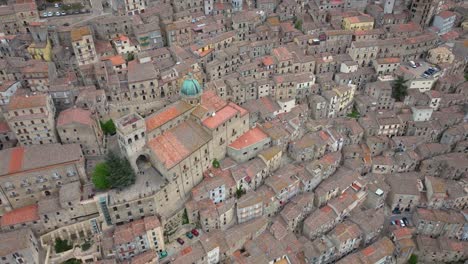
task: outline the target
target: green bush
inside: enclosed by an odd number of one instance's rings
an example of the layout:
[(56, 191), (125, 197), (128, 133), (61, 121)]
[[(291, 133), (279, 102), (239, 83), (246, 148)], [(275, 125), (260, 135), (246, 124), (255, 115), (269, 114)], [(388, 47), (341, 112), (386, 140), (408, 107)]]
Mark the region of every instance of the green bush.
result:
[(189, 223), (189, 221), (188, 214), (186, 209), (184, 209), (184, 212), (182, 218), (182, 224), (184, 225)]
[(86, 251), (91, 248), (92, 244), (91, 241), (86, 241), (81, 245), (81, 249), (84, 251)]
[(417, 264), (418, 262), (418, 256), (413, 254), (412, 254), (409, 259), (408, 262), (410, 264)]
[(214, 159), (212, 163), (213, 167), (215, 168), (219, 168), (220, 166), (220, 164), (218, 160), (216, 159)]
[(295, 22), (294, 27), (298, 30), (302, 30), (302, 21), (301, 19), (297, 19)]
[(246, 194), (246, 190), (243, 189), (241, 185), (238, 189), (237, 187), (236, 193), (236, 197), (239, 199), (242, 195)]
[(63, 240), (59, 238), (56, 238), (55, 242), (55, 246), (54, 246), (56, 254), (57, 253), (59, 253), (67, 251), (73, 248), (73, 246), (69, 244), (67, 240)]
[(82, 261), (75, 258), (71, 258), (73, 259), (70, 259), (62, 263), (63, 264), (81, 264), (82, 262)]
[(112, 119), (109, 120), (105, 122), (100, 121), (101, 128), (106, 135), (115, 135), (116, 133), (116, 127)]

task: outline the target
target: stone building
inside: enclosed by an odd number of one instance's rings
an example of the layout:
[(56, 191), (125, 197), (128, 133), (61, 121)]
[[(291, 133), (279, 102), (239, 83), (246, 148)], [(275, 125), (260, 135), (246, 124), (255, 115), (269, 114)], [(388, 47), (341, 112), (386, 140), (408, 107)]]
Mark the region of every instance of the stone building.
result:
[(6, 114), (6, 119), (11, 129), (16, 135), (17, 139), (21, 145), (32, 145), (53, 143), (57, 143), (58, 139), (55, 127), (55, 108), (50, 95), (44, 94), (33, 94), (29, 95), (17, 95), (12, 97), (8, 105), (8, 111)]
[(67, 144), (76, 143), (81, 145), (84, 156), (97, 156), (105, 154), (105, 145), (103, 133), (99, 124), (96, 119), (90, 111), (79, 108), (70, 108), (61, 112), (60, 113), (57, 120), (57, 130), (62, 144)]
[(159, 253), (165, 250), (165, 243), (163, 233), (163, 228), (157, 216), (148, 216), (138, 220), (122, 225), (116, 227), (113, 233), (113, 241), (116, 257), (121, 260), (130, 259), (136, 255), (151, 250), (153, 250)]
[(19, 147), (7, 149), (0, 151), (1, 173), (2, 176), (0, 181), (3, 197), (9, 197), (1, 202), (1, 206), (5, 208), (17, 208), (28, 205), (34, 204), (45, 197), (57, 194), (61, 186), (67, 183), (77, 181), (85, 182), (87, 179), (84, 166), (84, 158), (81, 150), (78, 144), (61, 145), (57, 144), (48, 144), (44, 145), (36, 145)]
[(95, 63), (99, 60), (94, 43), (93, 36), (91, 29), (87, 26), (84, 27), (76, 28), (71, 30), (70, 35), (71, 33), (71, 40), (74, 53), (79, 66)]
[(3, 241), (0, 250), (0, 257), (3, 263), (39, 263), (42, 261), (43, 253), (40, 245), (36, 237), (30, 229), (25, 228), (20, 230), (12, 231), (0, 234), (0, 239)]
[(465, 218), (460, 212), (452, 210), (443, 210), (431, 209), (417, 208), (413, 216), (413, 220), (418, 234), (427, 235), (432, 237), (445, 236), (449, 238), (458, 238), (461, 234), (463, 227), (465, 223)]
[(417, 174), (415, 173), (406, 173), (397, 175), (393, 177), (387, 178), (387, 182), (390, 186), (391, 190), (387, 197), (387, 202), (393, 212), (410, 212), (414, 210), (419, 203), (420, 197), (420, 190), (419, 190)]

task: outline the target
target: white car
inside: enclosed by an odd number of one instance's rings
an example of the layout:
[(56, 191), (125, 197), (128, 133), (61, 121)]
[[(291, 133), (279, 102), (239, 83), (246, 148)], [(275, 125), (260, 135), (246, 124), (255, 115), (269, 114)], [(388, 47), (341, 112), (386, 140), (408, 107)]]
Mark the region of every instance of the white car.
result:
[(43, 17), (47, 17), (48, 15), (48, 13), (47, 12), (43, 12), (42, 15)]
[(55, 8), (59, 8), (60, 6), (60, 4), (59, 3), (55, 3), (54, 6)]
[(47, 15), (48, 17), (52, 17), (53, 16), (53, 12), (48, 12)]
[(55, 14), (56, 16), (60, 16), (61, 14), (61, 13), (57, 11)]
[(406, 226), (403, 220), (399, 220), (400, 222), (401, 227), (405, 227)]

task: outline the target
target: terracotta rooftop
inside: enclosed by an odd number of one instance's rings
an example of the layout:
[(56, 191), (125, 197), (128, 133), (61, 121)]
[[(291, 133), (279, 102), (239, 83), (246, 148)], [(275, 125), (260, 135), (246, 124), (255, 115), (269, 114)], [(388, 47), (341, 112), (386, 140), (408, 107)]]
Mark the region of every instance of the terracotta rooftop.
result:
[(47, 144), (45, 145), (38, 145), (24, 146), (6, 149), (0, 151), (0, 175), (7, 175), (22, 172), (46, 168), (46, 167), (78, 161), (83, 158), (81, 149), (78, 144), (68, 144), (64, 145), (58, 144)]
[(88, 110), (86, 110), (79, 108), (70, 108), (60, 112), (60, 113), (57, 120), (57, 126), (61, 126), (73, 123), (77, 123), (90, 126), (94, 124), (96, 124), (92, 117), (92, 113)]
[(235, 116), (238, 112), (236, 109), (229, 105), (228, 105), (216, 112), (210, 117), (206, 119), (202, 122), (205, 126), (211, 129), (215, 129)]
[(12, 97), (8, 105), (8, 109), (11, 111), (12, 110), (23, 109), (40, 107), (44, 107), (47, 105), (47, 101), (48, 97), (46, 94), (38, 94), (34, 95), (17, 95)]
[(182, 115), (191, 109), (192, 109), (192, 106), (184, 101), (181, 100), (165, 108), (164, 109), (145, 118), (146, 127), (146, 131), (150, 132), (166, 123), (175, 118)]
[(112, 64), (112, 66), (117, 66), (125, 64), (126, 62), (122, 55), (119, 54), (119, 55), (103, 57), (101, 59), (102, 61), (109, 60)]
[(233, 148), (238, 150), (259, 142), (268, 138), (268, 135), (263, 132), (260, 128), (256, 127), (251, 129), (245, 133), (236, 140), (229, 145), (229, 147)]
[(0, 222), (0, 226), (3, 227), (14, 225), (18, 224), (31, 222), (39, 220), (38, 209), (38, 205), (36, 204), (16, 209), (6, 213), (1, 217)]
[(164, 165), (168, 169), (172, 168), (202, 146), (208, 143), (211, 137), (200, 125), (191, 120), (189, 120), (181, 123), (172, 129), (165, 132), (161, 135), (149, 141), (148, 144), (150, 148), (155, 155)]
[(292, 59), (292, 55), (286, 47), (280, 47), (273, 49), (273, 55), (275, 56), (277, 60), (282, 61), (290, 60)]
[(0, 133), (7, 133), (11, 131), (11, 129), (9, 127), (7, 122), (0, 122)]
[(227, 103), (227, 102), (220, 97), (213, 91), (205, 91), (201, 96), (201, 105), (207, 109), (213, 111), (217, 111), (224, 107)]
[(447, 10), (445, 11), (440, 12), (437, 16), (438, 16), (444, 19), (447, 19), (453, 16), (455, 16), (455, 13), (454, 12), (448, 11)]

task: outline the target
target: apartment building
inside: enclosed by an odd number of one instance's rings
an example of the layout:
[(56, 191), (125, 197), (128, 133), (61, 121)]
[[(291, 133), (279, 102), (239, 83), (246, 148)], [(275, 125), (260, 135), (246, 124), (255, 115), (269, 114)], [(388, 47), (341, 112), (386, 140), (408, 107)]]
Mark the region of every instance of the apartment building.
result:
[(139, 254), (152, 250), (159, 253), (165, 250), (165, 243), (163, 233), (163, 228), (157, 216), (147, 216), (142, 219), (118, 226), (114, 230), (113, 239), (115, 254), (119, 260), (127, 260)]
[(6, 114), (6, 119), (11, 129), (16, 135), (17, 139), (21, 145), (35, 145), (42, 144), (57, 143), (58, 139), (55, 127), (55, 107), (50, 96), (50, 95), (38, 93), (36, 94), (17, 95), (12, 97), (8, 105), (8, 111)]
[(25, 228), (19, 230), (2, 233), (0, 234), (0, 238), (2, 241), (2, 245), (0, 249), (0, 256), (2, 263), (41, 263), (43, 253), (36, 237), (30, 229)]
[(96, 63), (99, 59), (98, 55), (97, 55), (95, 46), (93, 38), (93, 34), (89, 26), (83, 26), (85, 27), (76, 28), (72, 29), (70, 33), (73, 50), (77, 61), (79, 66), (81, 66)]
[(74, 107), (63, 111), (59, 114), (56, 127), (62, 144), (71, 144), (76, 143), (80, 145), (85, 156), (97, 156), (105, 154), (105, 145), (104, 141), (105, 139), (101, 127), (96, 119), (90, 111)]
[(75, 181), (84, 181), (88, 178), (85, 173), (84, 162), (84, 158), (80, 146), (77, 144), (61, 145), (57, 144), (47, 144), (45, 145), (36, 145), (11, 148), (0, 151), (1, 172), (0, 183), (2, 187), (2, 193), (6, 200), (2, 200), (1, 206), (7, 208), (17, 208), (34, 204), (45, 197), (57, 194), (62, 185)]

